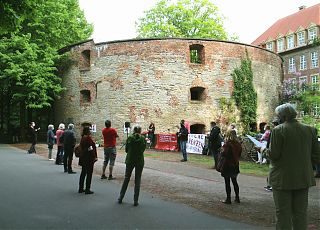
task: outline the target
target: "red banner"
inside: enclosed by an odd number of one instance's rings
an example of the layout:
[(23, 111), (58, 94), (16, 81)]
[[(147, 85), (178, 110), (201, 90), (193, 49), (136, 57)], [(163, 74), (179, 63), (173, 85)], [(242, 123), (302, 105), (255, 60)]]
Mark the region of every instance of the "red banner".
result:
[(156, 134), (156, 142), (155, 149), (159, 150), (163, 150), (176, 151), (178, 150), (177, 139), (177, 138), (176, 134)]

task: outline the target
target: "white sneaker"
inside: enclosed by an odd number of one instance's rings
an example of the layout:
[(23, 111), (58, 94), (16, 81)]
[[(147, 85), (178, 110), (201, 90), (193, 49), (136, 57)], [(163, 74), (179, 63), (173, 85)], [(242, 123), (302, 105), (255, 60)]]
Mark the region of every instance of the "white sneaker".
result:
[(50, 158), (49, 161), (54, 161), (56, 159)]

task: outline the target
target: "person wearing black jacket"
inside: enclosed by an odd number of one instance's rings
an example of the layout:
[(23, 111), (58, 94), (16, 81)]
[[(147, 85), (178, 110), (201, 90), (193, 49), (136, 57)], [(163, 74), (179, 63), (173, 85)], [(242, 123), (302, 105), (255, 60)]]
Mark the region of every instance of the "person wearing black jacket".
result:
[(221, 136), (220, 132), (221, 132), (219, 127), (217, 126), (216, 122), (211, 122), (210, 125), (211, 125), (211, 129), (209, 137), (209, 142), (208, 146), (209, 148), (209, 152), (210, 156), (212, 153), (214, 160), (214, 169), (216, 168), (218, 159), (218, 154), (221, 147)]
[(182, 153), (183, 159), (180, 161), (183, 162), (187, 161), (187, 155), (186, 146), (188, 139), (188, 131), (184, 124), (185, 121), (183, 120), (181, 120), (180, 125), (181, 126), (179, 131), (178, 133), (178, 137), (180, 141), (180, 148)]
[(64, 172), (69, 172), (67, 173), (72, 174), (77, 173), (72, 170), (72, 164), (74, 148), (76, 143), (76, 140), (74, 130), (74, 126), (73, 124), (69, 124), (68, 126), (68, 130), (65, 131), (62, 135), (61, 139), (63, 140), (64, 148), (64, 155), (63, 159), (64, 167)]

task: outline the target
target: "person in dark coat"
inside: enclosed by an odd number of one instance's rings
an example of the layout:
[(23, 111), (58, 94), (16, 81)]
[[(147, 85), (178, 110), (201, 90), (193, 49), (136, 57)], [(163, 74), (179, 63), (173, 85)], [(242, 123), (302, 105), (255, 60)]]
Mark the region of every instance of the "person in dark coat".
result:
[(55, 139), (55, 136), (53, 130), (54, 130), (54, 126), (51, 124), (49, 125), (48, 126), (47, 137), (48, 151), (49, 151), (48, 155), (48, 159), (51, 160), (55, 160), (52, 157), (52, 152)]
[(229, 129), (226, 134), (225, 138), (225, 142), (223, 146), (222, 147), (221, 153), (225, 158), (226, 160), (224, 164), (223, 168), (221, 172), (221, 176), (224, 177), (225, 183), (225, 188), (227, 196), (226, 200), (222, 201), (223, 203), (227, 204), (231, 204), (231, 193), (230, 178), (233, 184), (235, 195), (235, 201), (236, 203), (240, 203), (239, 192), (239, 186), (237, 182), (237, 177), (240, 172), (239, 167), (239, 159), (241, 155), (242, 149), (242, 145), (238, 142), (237, 137), (235, 130), (233, 130)]
[(133, 134), (128, 137), (126, 143), (126, 148), (125, 150), (127, 154), (125, 162), (126, 164), (125, 179), (124, 179), (118, 200), (118, 203), (121, 204), (126, 192), (131, 176), (133, 170), (135, 167), (135, 175), (134, 198), (134, 206), (138, 206), (139, 193), (140, 191), (141, 177), (144, 165), (144, 152), (146, 148), (146, 143), (145, 139), (141, 134), (141, 127), (137, 126), (133, 129)]
[(180, 128), (178, 134), (179, 141), (180, 145), (180, 149), (182, 153), (183, 159), (181, 159), (181, 162), (183, 162), (187, 161), (187, 155), (186, 146), (188, 139), (188, 130), (185, 126), (185, 121), (183, 120), (181, 120), (180, 124)]
[(30, 122), (30, 127), (29, 125), (28, 131), (29, 139), (31, 143), (31, 145), (28, 151), (27, 152), (27, 153), (32, 154), (32, 153), (36, 153), (35, 146), (37, 142), (37, 133), (40, 129), (41, 128), (36, 128), (35, 126), (35, 122)]
[(209, 148), (209, 154), (213, 156), (214, 160), (214, 166), (213, 168), (215, 169), (217, 165), (219, 151), (221, 147), (221, 133), (220, 129), (217, 125), (216, 122), (212, 122), (210, 123), (211, 127), (211, 131), (210, 129), (208, 148)]
[(72, 170), (72, 164), (74, 148), (76, 143), (76, 139), (74, 131), (74, 126), (73, 124), (69, 124), (68, 126), (68, 130), (67, 130), (62, 134), (62, 138), (61, 139), (63, 140), (64, 152), (63, 160), (64, 166), (64, 172), (68, 172), (70, 174), (74, 174), (77, 173)]
[[(79, 188), (78, 192), (81, 193), (85, 192), (85, 194), (92, 194), (95, 192), (91, 191), (91, 183), (94, 165), (94, 163), (98, 160), (97, 156), (96, 145), (94, 141), (92, 139), (91, 134), (90, 127), (87, 126), (83, 128), (83, 130), (82, 137), (80, 142), (82, 153), (82, 154), (79, 159), (79, 165), (83, 167), (82, 168), (79, 180)], [(84, 191), (84, 182), (86, 179), (86, 186)]]

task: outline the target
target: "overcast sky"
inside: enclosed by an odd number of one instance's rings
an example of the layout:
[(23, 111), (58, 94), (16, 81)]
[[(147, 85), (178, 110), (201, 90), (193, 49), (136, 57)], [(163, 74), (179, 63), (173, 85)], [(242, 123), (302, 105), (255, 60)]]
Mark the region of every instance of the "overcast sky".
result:
[[(240, 42), (246, 43), (250, 44), (252, 42), (273, 24), (277, 20), (294, 13), (298, 11), (299, 6), (304, 5), (308, 7), (320, 3), (319, 0), (234, 0), (209, 0), (218, 7), (221, 14), (226, 18), (224, 24), (226, 29), (229, 34), (234, 34), (238, 35)], [(132, 39), (136, 37), (136, 33), (135, 22), (144, 15), (143, 12), (154, 6), (157, 0), (79, 0), (81, 9), (83, 9), (86, 17), (89, 22), (94, 24), (94, 32), (92, 36), (95, 42), (102, 42), (115, 40)]]

